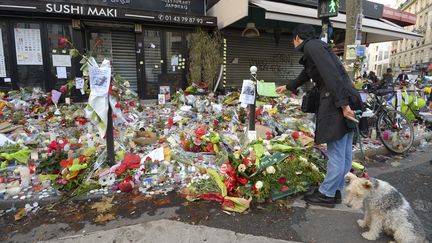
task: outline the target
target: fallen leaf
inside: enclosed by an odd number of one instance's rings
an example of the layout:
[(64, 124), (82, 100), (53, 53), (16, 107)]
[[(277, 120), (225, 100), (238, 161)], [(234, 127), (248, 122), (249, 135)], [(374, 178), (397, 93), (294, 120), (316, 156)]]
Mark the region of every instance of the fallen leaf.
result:
[(22, 208), (18, 210), (14, 217), (16, 221), (18, 221), (22, 219), (26, 214), (26, 209), (24, 208)]
[(165, 205), (170, 203), (170, 199), (166, 198), (162, 198), (160, 199), (155, 201), (154, 203), (159, 206)]
[(95, 202), (92, 206), (91, 208), (94, 209), (96, 209), (98, 213), (104, 213), (112, 209), (113, 205), (112, 202), (114, 197), (109, 198), (105, 197), (104, 196), (101, 202)]
[(104, 223), (108, 221), (113, 220), (115, 219), (115, 215), (112, 213), (109, 213), (105, 214), (101, 214), (97, 215), (94, 221), (94, 222), (99, 223)]

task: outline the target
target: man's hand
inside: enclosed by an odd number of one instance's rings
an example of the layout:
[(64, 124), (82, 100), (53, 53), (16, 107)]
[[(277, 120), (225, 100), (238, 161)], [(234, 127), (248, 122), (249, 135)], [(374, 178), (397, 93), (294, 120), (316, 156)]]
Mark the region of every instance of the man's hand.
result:
[(277, 87), (276, 92), (281, 94), (282, 93), (286, 92), (287, 90), (286, 86), (285, 85)]
[(342, 110), (344, 117), (351, 121), (356, 122), (354, 123), (359, 123), (359, 122), (355, 117), (354, 113), (351, 109), (349, 105), (345, 106), (344, 107), (343, 105)]

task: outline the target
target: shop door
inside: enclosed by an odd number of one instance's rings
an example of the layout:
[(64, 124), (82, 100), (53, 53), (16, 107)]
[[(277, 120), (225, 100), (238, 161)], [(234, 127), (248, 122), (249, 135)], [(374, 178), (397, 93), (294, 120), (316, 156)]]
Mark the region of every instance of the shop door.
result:
[(132, 90), (137, 92), (138, 88), (137, 75), (136, 54), (135, 45), (136, 43), (135, 38), (135, 34), (132, 32), (112, 31), (108, 30), (103, 31), (97, 30), (90, 30), (88, 33), (88, 46), (93, 55), (97, 60), (100, 65), (104, 58), (109, 59), (111, 62), (113, 75), (117, 74), (129, 82)]
[(143, 73), (144, 85), (144, 98), (151, 99), (157, 98), (157, 95), (161, 93), (168, 93), (173, 94), (177, 90), (181, 88), (185, 88), (186, 83), (185, 66), (187, 47), (187, 42), (186, 38), (187, 32), (183, 31), (151, 30), (146, 29), (143, 33), (144, 42), (143, 43), (144, 60), (140, 63), (142, 68), (140, 69)]
[(13, 23), (13, 31), (16, 66), (16, 80), (14, 83), (19, 87), (36, 87), (45, 88), (46, 73), (43, 56), (41, 32), (42, 34), (41, 24), (28, 22), (24, 23)]

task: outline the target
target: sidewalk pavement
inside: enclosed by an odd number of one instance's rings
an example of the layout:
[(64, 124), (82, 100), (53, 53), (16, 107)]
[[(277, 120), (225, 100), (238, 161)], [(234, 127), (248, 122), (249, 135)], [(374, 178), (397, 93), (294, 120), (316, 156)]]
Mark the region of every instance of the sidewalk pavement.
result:
[(99, 231), (86, 234), (76, 235), (57, 239), (50, 241), (43, 241), (46, 243), (53, 243), (57, 242), (68, 243), (108, 242), (125, 243), (135, 242), (152, 243), (174, 242), (178, 243), (189, 242), (198, 242), (221, 243), (229, 242), (244, 243), (261, 243), (265, 242), (272, 243), (297, 243), (295, 242), (268, 238), (260, 236), (256, 236), (238, 233), (232, 231), (204, 226), (195, 226), (180, 222), (164, 219), (140, 224), (132, 225), (104, 231)]

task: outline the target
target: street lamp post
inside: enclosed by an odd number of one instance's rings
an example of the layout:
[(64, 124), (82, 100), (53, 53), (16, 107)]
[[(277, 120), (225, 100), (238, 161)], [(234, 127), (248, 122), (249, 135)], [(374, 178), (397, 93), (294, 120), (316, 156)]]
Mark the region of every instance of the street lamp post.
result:
[(257, 94), (256, 85), (257, 77), (256, 79), (257, 73), (257, 67), (255, 66), (251, 66), (250, 69), (250, 71), (253, 83), (254, 83), (255, 96), (253, 104), (250, 104), (249, 107), (249, 131), (255, 131), (255, 122), (256, 116), (255, 118), (256, 102), (256, 98)]

